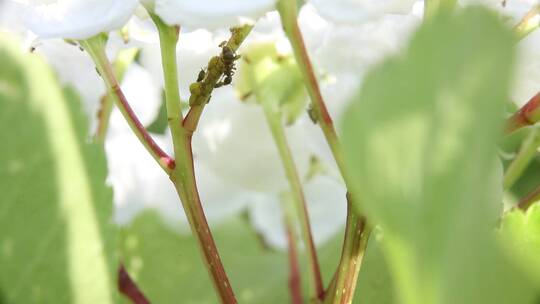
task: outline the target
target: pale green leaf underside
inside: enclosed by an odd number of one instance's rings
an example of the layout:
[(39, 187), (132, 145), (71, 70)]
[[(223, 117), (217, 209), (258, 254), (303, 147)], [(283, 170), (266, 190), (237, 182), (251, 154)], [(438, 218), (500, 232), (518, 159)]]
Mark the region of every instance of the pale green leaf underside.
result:
[(53, 72), (38, 55), (24, 54), (19, 44), (5, 37), (0, 37), (0, 121), (2, 147), (0, 151), (0, 227), (0, 303), (116, 303), (115, 276), (116, 264), (114, 259), (116, 228), (111, 224), (112, 201), (112, 191), (105, 185), (106, 165), (102, 147), (88, 143), (87, 120), (74, 93), (68, 90), (62, 90)]

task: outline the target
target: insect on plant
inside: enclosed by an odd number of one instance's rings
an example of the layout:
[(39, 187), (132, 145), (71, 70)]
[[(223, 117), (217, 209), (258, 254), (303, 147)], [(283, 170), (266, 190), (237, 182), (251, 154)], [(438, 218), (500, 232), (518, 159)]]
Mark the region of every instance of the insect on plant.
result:
[(222, 48), (222, 52), (220, 57), (224, 65), (225, 70), (221, 79), (218, 83), (216, 83), (214, 87), (217, 88), (227, 85), (231, 84), (233, 75), (234, 75), (236, 69), (235, 62), (237, 60), (241, 57), (241, 55), (237, 55), (231, 48), (226, 45), (227, 41), (223, 41), (218, 46)]

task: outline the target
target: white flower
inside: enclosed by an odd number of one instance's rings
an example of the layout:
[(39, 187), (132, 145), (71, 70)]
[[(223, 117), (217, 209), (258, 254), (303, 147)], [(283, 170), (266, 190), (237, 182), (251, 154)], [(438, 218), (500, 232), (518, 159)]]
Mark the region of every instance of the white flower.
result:
[[(257, 191), (278, 193), (289, 188), (280, 157), (262, 109), (259, 105), (240, 103), (231, 90), (217, 90), (213, 95), (211, 103), (205, 110), (206, 112), (202, 118), (198, 132), (194, 138), (194, 147), (198, 157), (204, 158), (218, 176), (232, 183), (249, 191)], [(302, 128), (287, 128), (286, 130), (291, 148), (301, 175), (307, 172), (310, 152), (306, 143), (308, 139), (303, 134)]]
[(234, 26), (249, 21), (253, 21), (268, 11), (273, 9), (275, 0), (207, 0), (203, 1), (199, 0), (155, 0), (155, 11), (166, 23), (189, 27), (195, 29), (199, 28), (212, 29)]
[[(320, 245), (332, 238), (343, 226), (345, 222), (347, 209), (346, 194), (346, 190), (344, 186), (331, 178), (320, 174), (304, 184), (304, 189), (311, 227), (315, 243)], [(261, 234), (267, 244), (278, 248), (285, 249), (287, 245), (287, 238), (283, 219), (284, 215), (281, 203), (278, 196), (254, 195), (252, 204), (250, 204), (249, 211), (250, 220), (255, 229)], [(295, 216), (294, 220), (296, 221), (296, 213), (293, 213)], [(294, 206), (289, 207), (294, 211)]]
[(406, 43), (410, 34), (414, 32), (421, 20), (417, 17), (412, 15), (387, 15), (377, 20), (357, 25), (331, 25), (327, 31), (331, 33), (322, 39), (321, 45), (312, 56), (315, 65), (325, 77), (321, 77), (321, 89), (333, 118), (338, 122), (345, 105), (358, 90), (364, 75), (374, 66), (390, 55), (399, 52)]
[(85, 39), (100, 33), (117, 29), (123, 26), (133, 13), (138, 4), (138, 0), (95, 0), (91, 1), (85, 0), (19, 0), (26, 8), (24, 18), (29, 29), (40, 37), (49, 38)]
[(386, 14), (408, 14), (411, 10), (416, 0), (311, 0), (308, 2), (315, 6), (320, 15), (327, 19), (336, 23), (357, 24), (381, 17)]
[(502, 0), (459, 0), (459, 4), (464, 6), (471, 5), (482, 5), (494, 10), (503, 15), (510, 18), (509, 22), (510, 21), (512, 25), (518, 22), (521, 18), (525, 16), (527, 12), (531, 9), (533, 5), (537, 5), (539, 4), (538, 0), (509, 0), (505, 1), (504, 6)]
[(519, 105), (523, 105), (540, 90), (540, 33), (538, 30), (525, 37), (518, 45), (518, 53), (514, 76), (513, 86), (511, 93), (512, 100)]

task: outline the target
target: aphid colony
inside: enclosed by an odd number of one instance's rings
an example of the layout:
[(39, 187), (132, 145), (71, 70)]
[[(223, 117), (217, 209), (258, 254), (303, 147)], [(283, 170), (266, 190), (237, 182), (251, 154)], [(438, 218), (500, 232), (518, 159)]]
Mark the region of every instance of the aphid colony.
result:
[[(239, 59), (242, 55), (237, 55), (230, 47), (226, 45), (227, 41), (222, 41), (219, 45), (222, 49), (222, 51), (219, 58), (220, 58), (222, 62), (224, 67), (224, 71), (217, 83), (214, 86), (214, 88), (218, 88), (227, 85), (231, 84), (233, 76), (236, 70), (235, 61)], [(197, 82), (202, 82), (206, 76), (207, 71), (201, 69), (197, 77)]]

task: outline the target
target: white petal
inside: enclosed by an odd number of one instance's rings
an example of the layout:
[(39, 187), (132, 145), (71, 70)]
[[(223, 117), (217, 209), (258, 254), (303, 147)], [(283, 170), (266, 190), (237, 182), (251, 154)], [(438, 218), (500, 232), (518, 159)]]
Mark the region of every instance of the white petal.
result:
[[(346, 219), (347, 204), (345, 195), (346, 191), (343, 185), (326, 176), (317, 176), (312, 180), (304, 184), (304, 189), (313, 236), (316, 245), (321, 245), (341, 231)], [(287, 238), (284, 227), (283, 216), (283, 211), (277, 195), (260, 195), (255, 197), (249, 207), (249, 213), (251, 222), (254, 227), (263, 237), (266, 243), (273, 247), (285, 249), (287, 245)]]
[(362, 23), (374, 19), (378, 18), (386, 14), (409, 14), (416, 0), (310, 0), (309, 3), (313, 4), (324, 18), (337, 23), (356, 24)]
[[(161, 91), (158, 86), (156, 86), (150, 74), (138, 64), (134, 63), (128, 67), (121, 85), (122, 90), (127, 100), (135, 113), (143, 125), (148, 125), (154, 121), (161, 105)], [(123, 116), (115, 105), (111, 114), (110, 123), (110, 132), (129, 131), (129, 127)]]
[(535, 31), (523, 39), (518, 45), (518, 50), (517, 63), (515, 69), (516, 70), (512, 90), (512, 100), (519, 105), (523, 105), (539, 91), (540, 87), (540, 31)]
[(218, 0), (156, 0), (155, 7), (155, 11), (163, 20), (169, 24), (175, 24), (188, 27), (195, 29), (199, 28), (212, 29), (234, 26), (242, 23), (247, 19), (253, 20), (258, 18), (268, 11), (273, 9), (275, 0), (230, 0), (226, 1)]
[(45, 38), (56, 38), (85, 39), (102, 32), (107, 32), (119, 28), (125, 24), (134, 11), (138, 4), (138, 0), (95, 0), (91, 1), (85, 0), (60, 0), (58, 1), (50, 1), (46, 4), (40, 1), (25, 1), (27, 10), (24, 18), (30, 30), (31, 30), (39, 36)]
[[(260, 105), (246, 104), (239, 102), (229, 87), (224, 89), (216, 90), (210, 103), (206, 108), (197, 135), (194, 139), (194, 147), (197, 151), (197, 155), (207, 163), (217, 175), (246, 190), (268, 192), (278, 192), (288, 187), (280, 157)], [(294, 128), (286, 128), (287, 136), (301, 176), (306, 173), (310, 154), (309, 147), (306, 143), (309, 139), (303, 135), (303, 130)]]

